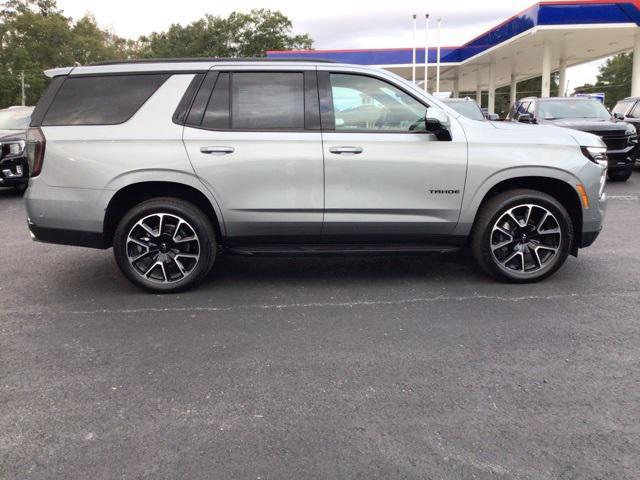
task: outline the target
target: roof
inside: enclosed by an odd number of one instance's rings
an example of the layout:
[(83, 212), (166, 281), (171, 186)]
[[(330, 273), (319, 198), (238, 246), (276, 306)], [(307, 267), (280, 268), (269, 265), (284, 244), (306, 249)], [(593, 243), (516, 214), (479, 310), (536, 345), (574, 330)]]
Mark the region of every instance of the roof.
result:
[(597, 100), (593, 98), (587, 97), (579, 97), (575, 96), (563, 97), (549, 97), (543, 98), (532, 96), (534, 97), (528, 97), (522, 98), (518, 101), (536, 101), (540, 102), (557, 101), (588, 101)]
[[(223, 57), (186, 57), (182, 58), (155, 58), (133, 59), (107, 60), (93, 63), (87, 66), (123, 65), (124, 64), (144, 64), (161, 63), (165, 64), (205, 62), (206, 63), (237, 62), (280, 62), (284, 61), (289, 62), (309, 62), (311, 60), (303, 58), (285, 58), (249, 57), (245, 58), (239, 57), (235, 58)], [(336, 63), (335, 60), (318, 58), (312, 60), (315, 63)]]
[(221, 58), (197, 57), (195, 58), (159, 58), (114, 60), (99, 62), (84, 66), (64, 67), (49, 69), (44, 72), (46, 76), (51, 77), (66, 75), (94, 75), (116, 73), (179, 72), (202, 72), (222, 63), (242, 65), (263, 64), (312, 64), (337, 63), (332, 59), (308, 59), (296, 58), (292, 59), (284, 58), (271, 59), (263, 57), (257, 58)]

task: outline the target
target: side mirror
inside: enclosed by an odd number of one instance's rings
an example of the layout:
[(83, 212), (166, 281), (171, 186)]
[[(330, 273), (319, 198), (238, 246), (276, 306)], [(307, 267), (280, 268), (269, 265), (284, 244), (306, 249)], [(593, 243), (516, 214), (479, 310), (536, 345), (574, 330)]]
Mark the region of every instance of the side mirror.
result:
[(614, 112), (613, 115), (614, 119), (619, 120), (624, 120), (624, 118), (625, 118), (623, 114), (619, 112)]
[(499, 115), (494, 113), (495, 114), (488, 114), (484, 117), (488, 120), (491, 121), (498, 121), (500, 120), (500, 116)]
[(425, 130), (430, 133), (434, 134), (438, 140), (444, 141), (448, 141), (452, 140), (449, 128), (451, 124), (449, 116), (444, 110), (436, 107), (428, 107), (425, 113)]
[(439, 108), (435, 107), (428, 107), (425, 114), (426, 130), (432, 132), (444, 129), (448, 129), (450, 126), (450, 120), (448, 114), (443, 110)]
[(526, 114), (521, 114), (518, 118), (518, 122), (523, 123), (533, 123), (531, 115), (528, 113), (524, 113)]

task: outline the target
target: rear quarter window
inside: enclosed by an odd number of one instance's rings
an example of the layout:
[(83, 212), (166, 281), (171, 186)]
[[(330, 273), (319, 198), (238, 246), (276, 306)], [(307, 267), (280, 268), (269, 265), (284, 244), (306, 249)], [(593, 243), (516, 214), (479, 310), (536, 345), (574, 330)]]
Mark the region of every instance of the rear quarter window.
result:
[(78, 125), (113, 125), (122, 123), (130, 119), (167, 79), (170, 74), (138, 74), (134, 75), (118, 75), (75, 77), (67, 77), (62, 84), (42, 121), (42, 125), (47, 126)]

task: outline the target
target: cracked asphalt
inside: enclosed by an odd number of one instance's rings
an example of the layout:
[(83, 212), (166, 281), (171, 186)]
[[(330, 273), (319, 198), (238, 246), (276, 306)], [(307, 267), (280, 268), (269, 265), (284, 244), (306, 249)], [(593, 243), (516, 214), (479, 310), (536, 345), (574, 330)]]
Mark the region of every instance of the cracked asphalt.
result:
[(137, 290), (119, 274), (111, 252), (32, 243), (27, 230), (22, 199), (5, 190), (0, 195), (0, 479), (538, 479), (640, 479), (640, 170), (625, 184), (609, 184), (610, 203), (605, 229), (597, 242), (545, 282), (531, 285), (502, 285), (485, 278), (466, 255), (333, 258), (260, 258), (220, 257), (208, 281), (195, 291), (173, 296), (150, 295)]

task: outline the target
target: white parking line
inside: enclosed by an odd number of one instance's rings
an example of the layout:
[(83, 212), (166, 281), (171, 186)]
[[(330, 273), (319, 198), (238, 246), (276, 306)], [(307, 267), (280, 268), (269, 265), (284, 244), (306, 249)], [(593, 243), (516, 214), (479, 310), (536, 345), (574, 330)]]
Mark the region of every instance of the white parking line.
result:
[(608, 195), (608, 198), (612, 200), (633, 201), (640, 201), (640, 196), (636, 195)]

